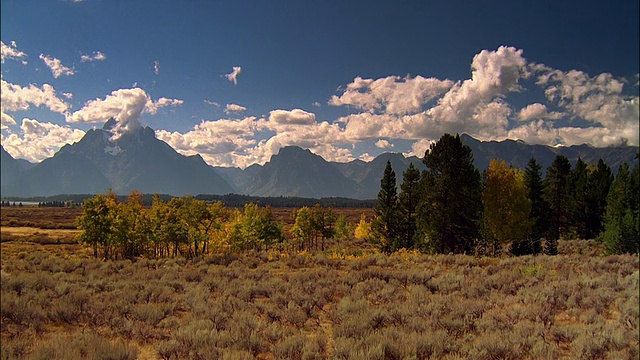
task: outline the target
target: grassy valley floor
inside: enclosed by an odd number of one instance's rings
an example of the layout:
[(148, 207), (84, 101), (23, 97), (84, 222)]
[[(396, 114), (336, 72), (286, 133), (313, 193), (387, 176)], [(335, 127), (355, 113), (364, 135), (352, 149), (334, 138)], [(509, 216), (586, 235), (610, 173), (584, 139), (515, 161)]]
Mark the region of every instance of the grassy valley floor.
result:
[(324, 253), (255, 252), (213, 255), (197, 259), (149, 259), (110, 261), (93, 260), (90, 249), (74, 243), (66, 229), (42, 229), (30, 227), (2, 227), (1, 262), (1, 319), (2, 359), (426, 359), (430, 358), (517, 359), (582, 359), (587, 358), (638, 359), (639, 287), (638, 256), (599, 256), (600, 250), (593, 241), (560, 241), (558, 256), (533, 256), (492, 258), (457, 255), (430, 256), (404, 251), (386, 257), (352, 242), (335, 243)]

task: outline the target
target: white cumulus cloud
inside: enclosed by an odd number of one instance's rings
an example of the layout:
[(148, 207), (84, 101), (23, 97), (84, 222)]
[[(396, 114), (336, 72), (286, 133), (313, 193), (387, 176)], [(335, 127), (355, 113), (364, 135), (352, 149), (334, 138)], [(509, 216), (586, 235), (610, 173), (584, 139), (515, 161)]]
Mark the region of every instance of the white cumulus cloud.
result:
[(171, 132), (160, 130), (156, 131), (156, 136), (169, 144), (182, 154), (189, 155), (200, 154), (207, 163), (214, 166), (223, 165), (232, 165), (244, 167), (248, 166), (255, 162), (247, 150), (257, 143), (253, 138), (256, 133), (259, 119), (251, 116), (240, 120), (221, 119), (216, 121), (203, 121), (187, 133)]
[(85, 62), (102, 61), (106, 59), (106, 55), (100, 51), (95, 51), (91, 54), (82, 54), (81, 57), (81, 62)]
[(241, 112), (246, 110), (247, 108), (243, 106), (236, 104), (230, 103), (232, 104), (226, 104), (225, 111), (227, 114), (234, 112)]
[(269, 119), (270, 122), (283, 125), (308, 125), (315, 124), (316, 122), (315, 114), (300, 109), (286, 110), (282, 110), (278, 109), (270, 112)]
[(395, 146), (387, 140), (381, 139), (375, 143), (375, 146), (382, 149), (392, 148)]
[(26, 53), (25, 53), (17, 49), (17, 44), (13, 41), (8, 45), (0, 41), (0, 62), (3, 63), (5, 62), (5, 59), (20, 60), (24, 65), (28, 64), (26, 60), (23, 59), (27, 57)]
[(19, 85), (10, 83), (3, 79), (1, 80), (0, 101), (0, 109), (2, 116), (2, 123), (3, 127), (9, 125), (16, 125), (15, 121), (11, 115), (6, 112), (24, 111), (29, 109), (32, 105), (37, 107), (42, 106), (47, 107), (50, 111), (62, 114), (67, 112), (71, 106), (57, 96), (55, 89), (50, 84), (43, 84), (41, 88), (33, 84), (23, 87)]
[(32, 162), (39, 162), (46, 158), (50, 157), (64, 145), (73, 143), (78, 141), (84, 136), (85, 132), (81, 130), (46, 122), (40, 122), (36, 120), (24, 118), (20, 127), (20, 134), (10, 133), (7, 137), (2, 133), (2, 143), (4, 148), (8, 152), (15, 158), (22, 158)]
[(341, 96), (334, 96), (329, 103), (333, 105), (349, 105), (364, 111), (340, 118), (338, 121), (345, 124), (345, 135), (348, 139), (360, 141), (378, 138), (427, 139), (436, 139), (446, 132), (451, 133), (464, 132), (481, 137), (494, 137), (506, 134), (508, 118), (511, 113), (510, 107), (502, 99), (512, 92), (521, 91), (520, 79), (528, 77), (530, 73), (526, 68), (526, 61), (522, 56), (522, 50), (503, 46), (494, 51), (483, 50), (473, 58), (471, 79), (454, 83), (449, 80), (427, 79), (422, 77), (408, 78), (388, 77), (376, 80), (357, 78), (349, 85)]
[(48, 55), (40, 54), (39, 58), (42, 60), (51, 71), (53, 76), (57, 79), (59, 77), (63, 75), (68, 76), (75, 74), (74, 70), (63, 65), (59, 59), (52, 57)]
[(594, 124), (595, 128), (602, 127), (607, 128), (611, 135), (609, 139), (614, 140), (609, 144), (618, 144), (624, 142), (634, 145), (638, 145), (638, 132), (640, 113), (639, 99), (637, 95), (627, 96), (623, 95), (624, 81), (615, 78), (609, 73), (603, 73), (593, 77), (581, 71), (571, 70), (566, 72), (551, 69), (538, 76), (537, 84), (545, 88), (545, 94), (548, 100), (565, 109), (571, 116), (583, 119)]
[(184, 101), (179, 99), (173, 99), (164, 97), (160, 97), (157, 101), (151, 101), (149, 104), (148, 102), (145, 110), (149, 113), (151, 114), (155, 114), (160, 108), (171, 106), (180, 106), (184, 104)]
[(141, 121), (141, 117), (143, 113), (154, 114), (161, 108), (169, 106), (178, 106), (183, 104), (183, 100), (165, 98), (163, 97), (154, 102), (144, 90), (138, 88), (133, 88), (129, 89), (119, 89), (114, 91), (103, 99), (97, 99), (88, 101), (80, 110), (67, 114), (66, 121), (72, 123), (92, 123), (105, 122), (113, 117), (117, 122), (116, 127), (112, 130), (116, 138), (124, 132), (133, 131), (142, 127)]
[(348, 105), (366, 111), (383, 111), (390, 114), (400, 115), (420, 111), (422, 107), (451, 88), (453, 82), (447, 79), (441, 80), (434, 78), (425, 78), (420, 76), (401, 78), (397, 76), (391, 76), (379, 79), (363, 79), (357, 76), (352, 83), (348, 84), (346, 90), (339, 96), (333, 96), (328, 103), (334, 106), (341, 106)]
[(241, 73), (242, 69), (240, 66), (233, 66), (233, 69), (231, 73), (223, 75), (228, 79), (228, 80), (234, 83), (234, 85), (237, 85), (237, 78), (240, 73)]
[(560, 119), (565, 115), (560, 112), (548, 112), (547, 106), (543, 104), (537, 103), (533, 103), (521, 109), (518, 114), (518, 118), (522, 121), (527, 121), (535, 119), (548, 119), (555, 120)]
[(3, 112), (1, 113), (0, 124), (0, 128), (3, 130), (7, 129), (9, 125), (16, 125), (16, 123), (12, 116), (9, 115)]
[(369, 155), (371, 154), (364, 152), (366, 153), (361, 154), (358, 158), (359, 159), (366, 162), (370, 162), (374, 160), (375, 158), (375, 156)]
[(412, 144), (411, 148), (412, 149), (408, 152), (402, 154), (407, 157), (413, 156), (416, 156), (421, 159), (424, 158), (426, 152), (435, 141), (431, 140), (424, 139), (420, 139)]

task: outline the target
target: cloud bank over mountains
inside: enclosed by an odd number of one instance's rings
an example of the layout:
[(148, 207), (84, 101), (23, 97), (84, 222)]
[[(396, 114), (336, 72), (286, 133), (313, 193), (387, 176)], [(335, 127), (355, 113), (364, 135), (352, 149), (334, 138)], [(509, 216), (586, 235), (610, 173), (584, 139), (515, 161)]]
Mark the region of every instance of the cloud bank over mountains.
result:
[[(336, 94), (327, 94), (327, 105), (344, 110), (346, 114), (333, 119), (319, 119), (314, 112), (302, 109), (282, 109), (277, 106), (267, 114), (238, 117), (252, 109), (229, 102), (224, 109), (226, 117), (215, 120), (203, 119), (190, 130), (183, 132), (156, 129), (156, 136), (184, 155), (200, 154), (209, 165), (246, 167), (255, 163), (263, 164), (282, 147), (294, 145), (306, 148), (330, 161), (350, 161), (357, 157), (366, 160), (372, 158), (366, 153), (354, 156), (354, 147), (364, 142), (381, 149), (398, 148), (396, 144), (401, 141), (410, 143), (407, 155), (423, 155), (429, 144), (445, 133), (466, 133), (481, 140), (519, 139), (531, 144), (556, 145), (573, 145), (586, 143), (598, 147), (623, 144), (638, 145), (640, 108), (636, 79), (618, 78), (609, 73), (592, 75), (576, 70), (561, 70), (527, 60), (522, 49), (502, 46), (494, 50), (482, 50), (472, 58), (470, 78), (460, 80), (427, 78), (420, 75), (400, 77), (395, 75), (374, 79), (357, 76), (349, 83), (339, 88)], [(117, 125), (112, 129), (115, 141), (121, 133), (138, 129), (162, 108), (185, 105), (183, 100), (164, 97), (153, 100), (147, 91), (138, 87), (118, 89), (101, 98), (87, 101), (80, 109), (72, 111), (71, 107), (50, 84), (21, 86), (2, 79), (2, 144), (12, 156), (38, 162), (65, 144), (77, 141), (84, 132), (71, 126), (83, 123), (100, 124), (114, 117)], [(15, 114), (31, 107), (44, 107), (54, 113), (62, 114), (67, 124), (63, 126), (34, 119), (23, 119), (19, 131), (12, 130), (17, 126)], [(67, 68), (54, 58), (41, 56), (55, 77), (74, 74), (74, 69)], [(27, 56), (13, 43), (9, 46), (2, 43), (2, 60), (24, 61)], [(233, 71), (225, 77), (237, 87), (241, 67), (233, 67)], [(527, 92), (539, 94), (533, 102), (523, 104), (519, 95)], [(104, 55), (97, 50), (82, 61), (104, 60)], [(203, 95), (199, 102), (220, 106)]]

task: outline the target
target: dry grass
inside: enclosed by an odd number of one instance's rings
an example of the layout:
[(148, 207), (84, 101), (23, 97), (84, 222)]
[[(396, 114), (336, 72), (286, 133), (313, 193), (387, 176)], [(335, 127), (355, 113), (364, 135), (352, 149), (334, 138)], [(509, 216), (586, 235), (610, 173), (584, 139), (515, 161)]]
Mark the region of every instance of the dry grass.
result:
[(48, 354), (68, 356), (86, 351), (87, 344), (97, 342), (93, 356), (98, 357), (104, 352), (116, 352), (127, 358), (133, 354), (148, 358), (260, 358), (265, 359), (340, 358), (344, 359), (465, 358), (638, 358), (638, 258), (633, 256), (594, 257), (571, 255), (506, 258), (477, 258), (460, 255), (429, 256), (405, 252), (388, 256), (377, 254), (340, 258), (327, 254), (248, 253), (219, 255), (191, 261), (172, 259), (105, 262), (47, 252), (56, 245), (35, 245), (44, 248), (16, 257), (2, 251), (2, 322), (3, 358), (38, 358)]
[(101, 261), (90, 258), (90, 250), (77, 244), (49, 240), (72, 235), (69, 231), (2, 227), (0, 336), (2, 340), (2, 359), (86, 358), (153, 359), (425, 359), (429, 358), (520, 359), (595, 358), (638, 359), (639, 301), (639, 261), (637, 256), (597, 256), (600, 247), (592, 241), (560, 241), (560, 256), (482, 258), (460, 255), (424, 255), (407, 251), (385, 256), (351, 240), (334, 242), (324, 254), (269, 252), (225, 253), (192, 260), (178, 259)]
[(81, 214), (82, 208), (39, 207), (35, 206), (25, 206), (21, 207), (15, 206), (10, 207), (2, 207), (0, 210), (0, 226), (5, 227), (34, 227), (44, 229), (76, 229), (76, 218)]
[(15, 241), (30, 242), (40, 244), (69, 244), (76, 243), (76, 237), (80, 232), (79, 230), (61, 229), (44, 229), (29, 227), (0, 227), (1, 241), (4, 242)]

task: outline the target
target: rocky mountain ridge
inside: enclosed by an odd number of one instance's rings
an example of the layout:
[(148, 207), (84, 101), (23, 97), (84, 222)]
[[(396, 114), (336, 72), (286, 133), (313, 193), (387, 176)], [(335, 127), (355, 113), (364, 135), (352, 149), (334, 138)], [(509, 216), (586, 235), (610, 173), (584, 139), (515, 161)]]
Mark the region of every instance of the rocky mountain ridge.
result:
[[(153, 129), (147, 127), (123, 134), (115, 141), (110, 130), (113, 124), (110, 120), (102, 129), (89, 130), (80, 142), (62, 147), (54, 156), (37, 164), (14, 159), (2, 148), (2, 196), (44, 196), (60, 194), (100, 193), (110, 189), (121, 195), (136, 190), (146, 193), (159, 193), (179, 196), (183, 195), (214, 194), (220, 195), (232, 193), (266, 197), (291, 196), (311, 198), (340, 197), (358, 199), (374, 199), (379, 191), (380, 179), (387, 161), (391, 162), (399, 185), (402, 180), (402, 174), (411, 162), (421, 171), (426, 168), (419, 157), (406, 157), (399, 153), (383, 153), (370, 162), (355, 160), (345, 163), (330, 162), (307, 150), (294, 146), (284, 147), (264, 165), (253, 165), (245, 169), (208, 166), (199, 155), (183, 156), (166, 143), (156, 138)], [(574, 164), (580, 156), (586, 163), (595, 163), (601, 158), (616, 172), (620, 164), (626, 161), (635, 166), (638, 147), (628, 146), (596, 148), (585, 145), (565, 147), (552, 147), (511, 140), (483, 142), (462, 134), (461, 140), (473, 150), (475, 166), (481, 170), (486, 169), (491, 159), (501, 159), (515, 167), (524, 168), (531, 157), (535, 157), (545, 170), (558, 154), (566, 156)]]

